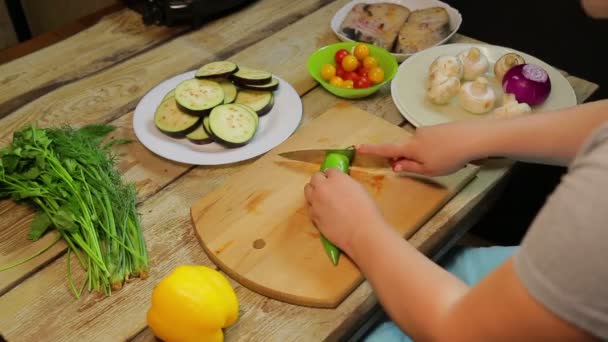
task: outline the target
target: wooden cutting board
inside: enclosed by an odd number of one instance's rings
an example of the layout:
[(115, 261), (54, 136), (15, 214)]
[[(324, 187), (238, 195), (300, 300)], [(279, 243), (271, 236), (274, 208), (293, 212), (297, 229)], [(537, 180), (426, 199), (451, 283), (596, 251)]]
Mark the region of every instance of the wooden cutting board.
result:
[[(196, 232), (206, 253), (224, 272), (247, 288), (272, 298), (290, 303), (307, 306), (334, 308), (363, 281), (363, 276), (350, 259), (343, 253), (337, 266), (332, 265), (321, 243), (318, 231), (309, 219), (303, 189), (312, 174), (319, 169), (318, 165), (286, 160), (276, 154), (286, 151), (317, 148), (340, 148), (363, 142), (391, 142), (404, 140), (409, 134), (401, 128), (346, 103), (339, 103), (274, 149), (231, 178), (226, 185), (201, 199), (190, 209)], [(375, 198), (388, 221), (405, 237), (410, 236), (475, 175), (477, 167), (468, 166), (458, 172), (446, 177), (436, 178), (434, 182), (396, 175), (389, 170), (352, 169), (351, 176), (363, 184)]]

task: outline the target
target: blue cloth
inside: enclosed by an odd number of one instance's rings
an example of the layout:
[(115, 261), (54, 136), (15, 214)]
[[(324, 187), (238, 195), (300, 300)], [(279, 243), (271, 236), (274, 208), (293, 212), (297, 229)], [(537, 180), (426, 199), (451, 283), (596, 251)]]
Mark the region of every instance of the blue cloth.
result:
[[(517, 247), (507, 247), (496, 246), (492, 247), (475, 248), (473, 247), (458, 247), (449, 252), (440, 262), (441, 266), (469, 285), (474, 285), (511, 256)], [(412, 340), (400, 330), (400, 329), (393, 321), (386, 321), (377, 326), (370, 334), (365, 337), (364, 342), (411, 342)]]

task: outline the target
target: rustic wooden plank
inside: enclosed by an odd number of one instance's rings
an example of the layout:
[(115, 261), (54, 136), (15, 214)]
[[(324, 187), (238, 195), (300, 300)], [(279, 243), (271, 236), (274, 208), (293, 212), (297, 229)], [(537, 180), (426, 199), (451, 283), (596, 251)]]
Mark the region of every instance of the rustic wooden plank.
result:
[[(211, 45), (207, 46), (204, 42), (205, 37), (224, 39), (228, 47), (219, 44), (214, 48), (217, 54), (225, 53), (241, 42), (239, 36), (249, 41), (260, 40), (266, 35), (283, 27), (315, 10), (326, 1), (320, 0), (299, 1), (298, 5), (291, 5), (280, 0), (267, 0), (253, 5), (220, 21), (214, 22), (185, 37), (181, 37), (158, 48), (96, 75), (80, 80), (53, 92), (38, 101), (28, 105), (0, 121), (0, 135), (6, 134), (0, 145), (5, 145), (10, 139), (10, 133), (18, 126), (39, 118), (42, 127), (66, 122), (76, 125), (114, 120), (119, 129), (112, 136), (137, 140), (131, 127), (132, 113), (123, 117), (126, 108), (132, 108), (146, 91), (164, 79), (191, 68), (202, 60), (212, 60), (217, 58)], [(119, 166), (126, 180), (137, 184), (140, 201), (159, 190), (188, 170), (187, 166), (157, 157), (139, 143), (135, 143), (119, 148), (121, 159)], [(14, 225), (4, 221), (0, 221), (0, 232), (4, 232), (9, 241), (0, 246), (0, 265), (8, 265), (22, 259), (24, 255), (39, 247), (42, 242), (30, 245), (23, 251), (6, 247), (16, 245), (25, 239), (32, 217), (31, 215)], [(65, 246), (61, 244), (39, 257), (5, 274), (0, 282), (0, 293), (7, 291), (9, 287), (64, 251)], [(295, 82), (299, 79), (309, 77), (302, 68), (298, 74), (287, 76), (288, 81)], [(242, 25), (261, 28), (241, 35)], [(299, 60), (295, 59), (293, 63), (302, 63), (304, 56)], [(267, 58), (272, 61), (272, 54), (268, 50)], [(315, 82), (308, 82), (308, 87), (315, 87)], [(323, 14), (336, 10), (332, 7)], [(301, 87), (302, 93), (310, 89)], [(262, 12), (263, 16), (250, 14)], [(247, 57), (247, 51), (239, 54)], [(275, 43), (278, 38), (271, 38)]]
[[(23, 339), (40, 337), (61, 339), (74, 336), (75, 331), (85, 339), (123, 339), (139, 332), (145, 325), (145, 312), (149, 303), (149, 294), (154, 284), (174, 266), (184, 263), (210, 264), (192, 233), (191, 224), (187, 219), (189, 206), (197, 199), (219, 186), (234, 172), (241, 170), (246, 163), (221, 167), (198, 167), (184, 175), (159, 192), (147, 199), (138, 209), (143, 215), (146, 236), (149, 242), (154, 270), (150, 279), (129, 284), (110, 299), (90, 296), (80, 301), (72, 300), (64, 277), (65, 257), (53, 262), (1, 298), (0, 329), (7, 337), (18, 336)], [(326, 338), (331, 331), (337, 331), (345, 326), (345, 317), (354, 317), (354, 312), (364, 312), (367, 301), (370, 297), (371, 290), (365, 282), (336, 310), (317, 310), (292, 306), (266, 299), (235, 284), (242, 306), (242, 317), (235, 327), (228, 330), (228, 337), (232, 339), (253, 340), (267, 340), (265, 333), (274, 332), (288, 340), (305, 340)], [(304, 97), (305, 118), (310, 116), (325, 110), (322, 103), (329, 104), (334, 98), (318, 88)], [(380, 115), (387, 108), (391, 98), (382, 97), (376, 109), (373, 105), (374, 100), (357, 102), (366, 106), (366, 110)], [(295, 57), (294, 63), (305, 60), (307, 56)], [(257, 51), (272, 56), (274, 51)], [(36, 326), (24, 324), (36, 321)], [(151, 336), (144, 332), (140, 336)], [(297, 80), (287, 79), (295, 84)]]
[(185, 27), (179, 27), (145, 26), (139, 14), (129, 9), (125, 9), (113, 14), (106, 16), (96, 24), (80, 33), (46, 48), (0, 66), (0, 82), (4, 90), (0, 94), (0, 118), (19, 107), (47, 93), (64, 85), (87, 76), (133, 56), (154, 46), (158, 45), (187, 30)]
[[(64, 86), (21, 107), (14, 112), (2, 119), (0, 130), (0, 146), (8, 142), (12, 132), (22, 126), (37, 121), (41, 127), (67, 123), (79, 125), (94, 122), (108, 122), (135, 108), (139, 99), (150, 89), (167, 78), (195, 68), (206, 62), (241, 51), (243, 42), (253, 42), (258, 41), (312, 12), (328, 0), (308, 0), (289, 3), (278, 0), (267, 0), (260, 2), (256, 2), (240, 11), (213, 22), (187, 35), (182, 36), (103, 71)], [(220, 44), (209, 44), (204, 42), (212, 37), (218, 40)], [(244, 30), (243, 27), (256, 29)], [(267, 58), (273, 60), (274, 55)]]
[[(109, 339), (124, 339), (127, 335), (138, 333), (145, 325), (145, 313), (149, 305), (149, 294), (155, 283), (177, 265), (195, 263), (215, 267), (202, 251), (192, 232), (191, 224), (187, 218), (189, 205), (224, 183), (231, 173), (241, 171), (242, 165), (231, 168), (196, 168), (144, 202), (140, 208), (152, 258), (153, 271), (150, 279), (143, 281), (138, 280), (126, 286), (109, 300), (92, 295), (79, 302), (69, 298), (70, 294), (62, 275), (65, 259), (57, 260), (0, 298), (0, 307), (5, 308), (0, 315), (0, 328), (8, 337), (19, 336), (26, 339), (39, 337), (43, 333), (50, 338), (60, 339), (78, 331), (78, 336), (87, 339), (103, 336)], [(250, 291), (233, 282), (236, 291), (241, 303), (241, 317), (236, 325), (227, 330), (227, 339), (239, 341), (265, 341), (270, 337), (292, 341), (322, 340), (345, 331), (358, 315), (365, 313), (375, 305), (372, 290), (367, 282), (358, 287), (336, 310), (313, 309), (290, 305), (266, 298)], [(336, 100), (318, 87), (304, 97), (305, 116), (315, 116), (321, 107), (318, 103), (328, 104)], [(421, 235), (427, 227), (443, 227), (451, 221), (451, 215), (437, 215), (422, 228)], [(458, 195), (460, 205), (465, 205), (478, 196), (480, 189), (467, 188)], [(451, 214), (460, 212), (461, 208), (450, 203), (441, 212), (449, 208)], [(37, 322), (36, 326), (23, 325), (22, 317), (28, 317)], [(145, 331), (138, 334), (138, 339), (152, 340), (152, 335)], [(40, 283), (53, 285), (52, 296), (47, 293), (48, 289)], [(386, 99), (377, 99), (379, 113)], [(366, 106), (372, 110), (374, 100)], [(421, 247), (419, 243), (413, 240), (414, 246)], [(430, 239), (426, 235), (420, 242)], [(115, 317), (126, 317), (120, 321)], [(72, 319), (78, 316), (79, 320)]]
[[(26, 206), (18, 204), (11, 200), (2, 200), (0, 203), (0, 217), (2, 217), (0, 224), (0, 249), (2, 256), (0, 264), (0, 268), (8, 267), (10, 265), (14, 265), (35, 255), (47, 247), (57, 239), (57, 233), (53, 232), (34, 242), (27, 239), (27, 234), (29, 231), (29, 225), (33, 219), (34, 214), (32, 209)], [(64, 241), (59, 241), (44, 253), (40, 254), (26, 262), (1, 272), (0, 283), (0, 296), (9, 289), (17, 284), (32, 273), (41, 268), (62, 254), (66, 247)], [(10, 230), (9, 227), (15, 227)]]

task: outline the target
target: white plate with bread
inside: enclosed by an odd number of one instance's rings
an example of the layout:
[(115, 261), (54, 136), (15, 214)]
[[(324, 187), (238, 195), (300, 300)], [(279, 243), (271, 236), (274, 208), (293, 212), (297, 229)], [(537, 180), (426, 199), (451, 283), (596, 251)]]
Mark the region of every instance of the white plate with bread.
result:
[(341, 41), (356, 41), (368, 43), (383, 47), (394, 55), (399, 63), (419, 51), (445, 43), (458, 31), (462, 22), (462, 16), (458, 11), (447, 4), (437, 0), (353, 0), (337, 11), (331, 22), (331, 28)]
[[(520, 55), (528, 63), (537, 65), (545, 70), (551, 85), (549, 95), (543, 103), (529, 107), (529, 113), (556, 110), (576, 105), (577, 99), (574, 90), (568, 81), (559, 71), (543, 61), (533, 56), (510, 48), (485, 44), (477, 44), (458, 43), (454, 44), (446, 44), (427, 49), (409, 58), (400, 65), (396, 75), (391, 83), (391, 95), (394, 103), (403, 116), (413, 125), (417, 127), (434, 125), (454, 121), (477, 119), (492, 117), (506, 117), (523, 114), (513, 112), (497, 113), (498, 109), (505, 106), (505, 95), (500, 82), (494, 72), (497, 61), (503, 56), (514, 53)], [(431, 66), (439, 57), (456, 56), (466, 51), (470, 51), (475, 47), (487, 60), (488, 66), (481, 76), (488, 82), (487, 86), (492, 89), (494, 97), (492, 106), (484, 113), (475, 114), (464, 109), (464, 105), (460, 101), (462, 86), (467, 81), (461, 80), (457, 95), (451, 97), (446, 103), (440, 104), (434, 103), (429, 94), (429, 86)]]

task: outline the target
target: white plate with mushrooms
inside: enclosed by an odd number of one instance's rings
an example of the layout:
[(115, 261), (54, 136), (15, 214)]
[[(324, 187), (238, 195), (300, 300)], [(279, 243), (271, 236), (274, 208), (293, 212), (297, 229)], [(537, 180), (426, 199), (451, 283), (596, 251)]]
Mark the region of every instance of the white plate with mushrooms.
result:
[[(546, 63), (528, 54), (505, 47), (481, 44), (447, 44), (438, 46), (419, 52), (402, 63), (391, 83), (391, 93), (394, 103), (405, 118), (416, 127), (432, 125), (454, 121), (485, 118), (491, 116), (508, 116), (519, 115), (524, 111), (537, 112), (555, 110), (576, 105), (577, 101), (573, 88), (561, 73)], [(542, 103), (529, 106), (524, 103), (518, 103), (511, 94), (506, 97), (499, 79), (511, 66), (502, 64), (507, 60), (515, 64), (530, 64), (539, 66), (546, 72), (544, 76), (548, 78), (552, 89)], [(484, 67), (483, 62), (468, 63), (466, 58), (469, 54), (477, 59), (486, 59), (488, 64)], [(452, 68), (453, 56), (460, 62), (460, 69)], [(457, 75), (458, 83), (453, 78), (445, 76), (450, 74), (451, 69)], [(519, 55), (523, 60), (506, 58), (507, 55), (512, 56)], [(436, 70), (443, 68), (441, 72), (433, 74), (430, 69)], [(495, 66), (499, 76), (495, 75)], [(462, 59), (457, 57), (462, 53)]]

